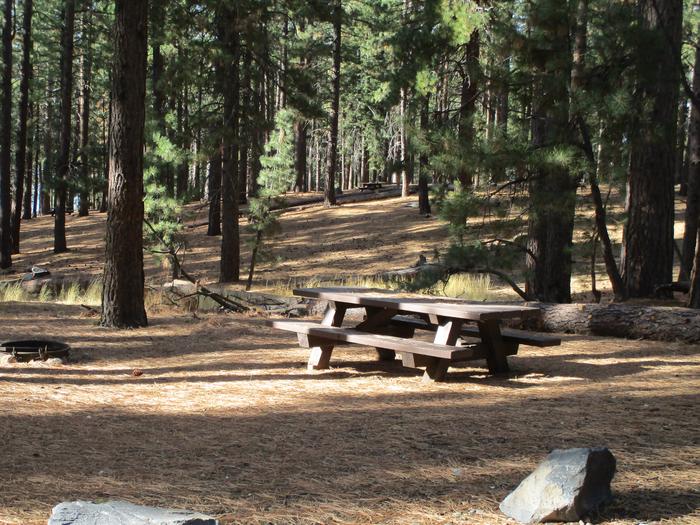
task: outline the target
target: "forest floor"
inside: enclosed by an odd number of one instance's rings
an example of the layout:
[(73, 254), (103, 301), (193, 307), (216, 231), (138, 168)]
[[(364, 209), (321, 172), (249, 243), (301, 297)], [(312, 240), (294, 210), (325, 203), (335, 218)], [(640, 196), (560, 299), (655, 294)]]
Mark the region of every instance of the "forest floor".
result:
[[(190, 508), (218, 516), (226, 524), (449, 524), (504, 525), (512, 522), (498, 512), (498, 503), (553, 448), (607, 445), (618, 459), (618, 472), (613, 482), (615, 501), (591, 521), (610, 524), (700, 524), (700, 439), (696, 420), (700, 409), (700, 345), (563, 335), (563, 346), (541, 349), (526, 347), (510, 361), (514, 372), (506, 377), (489, 377), (481, 367), (450, 370), (446, 383), (425, 384), (417, 373), (396, 363), (377, 362), (373, 350), (352, 347), (336, 350), (330, 371), (306, 372), (306, 353), (289, 333), (270, 330), (258, 316), (160, 309), (149, 312), (149, 328), (121, 332), (97, 327), (95, 314), (78, 306), (41, 303), (0, 303), (0, 340), (56, 336), (72, 345), (77, 362), (51, 367), (35, 364), (0, 364), (0, 435), (5, 453), (0, 456), (0, 525), (45, 524), (52, 506), (63, 500), (112, 498), (153, 505)], [(414, 197), (342, 205), (330, 210), (318, 208), (290, 211), (283, 216), (284, 233), (271, 247), (279, 261), (262, 265), (257, 284), (369, 274), (406, 267), (449, 241), (442, 222), (418, 216)], [(41, 218), (23, 223), (23, 253), (15, 260), (19, 274), (34, 263), (63, 274), (100, 276), (102, 268), (104, 213), (85, 218), (67, 217), (69, 253), (52, 255), (52, 219)], [(186, 269), (204, 280), (217, 280), (219, 238), (206, 238), (204, 207), (188, 206)], [(577, 233), (575, 290), (583, 300), (589, 290), (586, 230), (590, 228), (590, 209), (582, 201)], [(513, 236), (525, 230), (515, 202), (515, 219), (505, 226), (490, 218), (474, 221), (475, 235)], [(168, 281), (168, 272), (154, 258), (147, 259), (147, 279), (155, 284)], [(612, 225), (621, 216), (620, 201), (613, 196)], [(613, 237), (619, 242), (620, 230), (613, 226)], [(601, 271), (599, 286), (607, 284)]]
[(553, 448), (608, 446), (617, 458), (613, 503), (591, 522), (613, 524), (700, 524), (700, 445), (697, 422), (700, 405), (700, 346), (565, 335), (562, 346), (542, 349), (524, 348), (511, 362), (514, 372), (507, 377), (488, 377), (482, 368), (453, 369), (445, 383), (423, 384), (419, 374), (396, 363), (377, 362), (373, 350), (344, 347), (335, 352), (331, 370), (309, 373), (305, 369), (306, 354), (289, 334), (264, 327), (262, 318), (230, 314), (151, 313), (148, 329), (119, 331), (97, 328), (95, 316), (75, 305), (1, 303), (0, 332), (5, 337), (60, 337), (71, 344), (79, 361), (61, 366), (18, 364), (0, 365), (0, 436), (4, 452), (0, 457), (0, 523), (18, 525), (44, 524), (52, 506), (61, 501), (120, 499), (151, 505), (190, 508), (218, 516), (224, 524), (508, 524), (497, 503)]
[[(259, 264), (253, 289), (283, 288), (310, 281), (341, 280), (356, 276), (373, 276), (380, 272), (413, 266), (421, 254), (432, 261), (435, 250), (443, 250), (450, 243), (446, 224), (435, 217), (426, 218), (418, 215), (416, 195), (406, 199), (394, 198), (347, 204), (330, 209), (312, 205), (288, 211), (282, 216), (282, 233), (268, 244), (269, 258)], [(52, 250), (53, 217), (42, 217), (22, 222), (21, 254), (14, 257), (14, 269), (4, 279), (19, 275), (35, 264), (66, 276), (101, 276), (104, 250), (104, 231), (106, 214), (93, 212), (89, 217), (66, 216), (67, 242), (71, 251), (55, 255)], [(220, 237), (206, 237), (207, 203), (192, 203), (185, 208), (182, 233), (186, 248), (181, 256), (184, 267), (204, 284), (218, 280)], [(470, 220), (472, 239), (513, 238), (527, 232), (527, 217), (522, 213), (520, 199), (503, 198), (497, 206)], [(572, 286), (576, 301), (591, 301), (590, 255), (591, 251), (590, 235), (593, 229), (593, 211), (589, 198), (581, 194), (578, 202)], [(622, 239), (623, 197), (613, 192), (607, 209), (611, 238), (618, 248)], [(170, 272), (160, 259), (146, 255), (146, 280), (153, 284), (162, 284), (170, 280)], [(245, 278), (250, 257), (249, 234), (246, 219), (241, 219), (242, 261), (241, 275)], [(597, 287), (609, 295), (610, 288), (600, 252), (597, 261)], [(517, 298), (510, 288), (494, 278), (493, 295)], [(677, 203), (676, 238), (682, 240), (684, 204), (679, 199)], [(523, 267), (511, 270), (517, 281), (523, 278)], [(509, 217), (502, 218), (498, 213), (506, 211)]]

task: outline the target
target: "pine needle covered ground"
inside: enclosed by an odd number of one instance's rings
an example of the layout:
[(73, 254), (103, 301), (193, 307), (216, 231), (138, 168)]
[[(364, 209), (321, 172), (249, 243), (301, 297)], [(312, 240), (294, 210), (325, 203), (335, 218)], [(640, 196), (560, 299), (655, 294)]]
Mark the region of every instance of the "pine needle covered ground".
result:
[(118, 331), (96, 328), (96, 318), (77, 306), (0, 303), (0, 332), (5, 337), (59, 336), (71, 344), (81, 361), (63, 366), (0, 365), (0, 435), (5, 451), (0, 458), (0, 524), (44, 524), (52, 506), (62, 500), (118, 498), (145, 504), (191, 508), (219, 516), (224, 523), (267, 524), (502, 524), (511, 523), (498, 512), (497, 503), (554, 447), (608, 445), (618, 459), (618, 473), (612, 485), (617, 499), (593, 522), (615, 524), (662, 523), (689, 524), (700, 522), (698, 415), (700, 407), (700, 347), (688, 345), (565, 336), (562, 347), (523, 350), (512, 362), (515, 372), (508, 378), (486, 377), (482, 368), (454, 369), (445, 384), (424, 384), (415, 373), (398, 365), (375, 362), (373, 349), (342, 348), (335, 353), (331, 371), (306, 373), (306, 354), (289, 334), (268, 330), (261, 319), (236, 315), (163, 312), (152, 315), (149, 329)]
[[(0, 459), (0, 524), (44, 524), (52, 506), (62, 500), (118, 498), (145, 504), (191, 508), (219, 516), (224, 523), (461, 524), (509, 524), (498, 511), (497, 504), (553, 447), (608, 445), (619, 460), (613, 487), (618, 499), (594, 523), (700, 523), (698, 413), (700, 409), (700, 346), (568, 336), (560, 348), (524, 348), (512, 362), (515, 372), (508, 378), (487, 377), (481, 367), (452, 371), (446, 384), (424, 384), (415, 373), (396, 364), (376, 363), (372, 349), (344, 348), (335, 352), (332, 370), (310, 374), (305, 369), (306, 352), (298, 348), (294, 336), (266, 328), (260, 318), (217, 313), (150, 312), (151, 327), (131, 332), (97, 328), (95, 314), (74, 305), (0, 302), (0, 333), (3, 340), (44, 336), (67, 340), (81, 360), (64, 366), (0, 365), (0, 435), (5, 452)], [(448, 242), (443, 225), (436, 219), (421, 219), (405, 200), (395, 199), (324, 209), (293, 211), (283, 217), (284, 234), (272, 252), (283, 259), (263, 265), (258, 284), (374, 273), (413, 265), (418, 256)], [(23, 251), (15, 268), (39, 263), (60, 274), (100, 275), (104, 214), (68, 219), (69, 253), (57, 256), (50, 253), (50, 217), (24, 223)], [(205, 226), (184, 229), (190, 245), (184, 263), (193, 274), (215, 281), (219, 238), (204, 237)], [(170, 274), (151, 258), (146, 275), (153, 284), (165, 282)], [(588, 210), (582, 205), (577, 254), (584, 254)], [(579, 293), (586, 292), (587, 260), (577, 257)], [(204, 217), (194, 212), (186, 224), (197, 225)]]

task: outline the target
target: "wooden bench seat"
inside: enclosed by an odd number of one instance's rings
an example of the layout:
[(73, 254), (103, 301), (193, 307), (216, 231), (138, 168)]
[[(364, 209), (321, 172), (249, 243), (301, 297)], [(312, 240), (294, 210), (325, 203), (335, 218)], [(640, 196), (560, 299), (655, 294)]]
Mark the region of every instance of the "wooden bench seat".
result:
[(447, 359), (454, 362), (475, 359), (484, 358), (486, 354), (483, 345), (477, 344), (459, 347), (437, 344), (429, 342), (361, 331), (350, 328), (326, 326), (321, 325), (316, 322), (289, 320), (272, 320), (266, 322), (272, 327), (306, 336), (308, 340), (300, 341), (304, 347), (319, 346), (326, 344), (339, 345), (345, 343), (355, 344), (395, 351), (400, 353), (405, 352), (443, 359)]
[[(503, 328), (501, 330), (501, 336), (504, 342), (520, 344), (531, 346), (542, 347), (559, 346), (562, 340), (558, 337), (540, 334), (523, 330)], [(396, 316), (389, 322), (396, 326), (403, 326), (416, 329), (434, 331), (437, 329), (436, 325), (417, 318), (406, 316)], [(461, 334), (465, 336), (475, 337), (479, 337), (479, 326), (472, 324), (464, 324), (461, 330)]]
[[(377, 348), (381, 354), (389, 350), (393, 361), (395, 351), (400, 353), (403, 366), (414, 368), (425, 367), (424, 380), (442, 380), (450, 364), (479, 359), (486, 359), (488, 354), (487, 345), (480, 343), (458, 346), (444, 345), (407, 338), (375, 333), (371, 333), (350, 328), (327, 326), (312, 322), (289, 320), (271, 320), (266, 323), (275, 328), (296, 333), (301, 347), (316, 349), (325, 355), (320, 368), (327, 368), (326, 363), (334, 346), (349, 344), (355, 344)], [(318, 368), (319, 356), (312, 353), (308, 366), (310, 370)], [(514, 351), (508, 351), (506, 355), (513, 355)]]

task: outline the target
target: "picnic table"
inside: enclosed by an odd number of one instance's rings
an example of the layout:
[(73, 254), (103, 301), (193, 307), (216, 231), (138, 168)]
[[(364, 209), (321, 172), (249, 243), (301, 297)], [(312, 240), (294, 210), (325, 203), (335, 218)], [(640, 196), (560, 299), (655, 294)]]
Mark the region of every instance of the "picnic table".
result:
[(361, 185), (360, 190), (363, 191), (368, 190), (372, 191), (383, 188), (383, 183), (381, 182), (363, 182)]
[[(308, 368), (314, 370), (328, 368), (334, 346), (352, 344), (375, 347), (381, 360), (394, 360), (398, 351), (404, 366), (416, 368), (425, 367), (424, 380), (443, 381), (450, 364), (485, 358), (490, 373), (496, 374), (509, 372), (507, 356), (516, 354), (520, 344), (542, 347), (560, 345), (560, 338), (519, 330), (501, 328), (503, 320), (532, 318), (540, 315), (539, 309), (532, 307), (471, 302), (422, 296), (405, 296), (384, 290), (340, 287), (336, 288), (305, 288), (293, 290), (297, 296), (329, 301), (322, 322), (291, 320), (273, 320), (268, 323), (275, 328), (296, 333), (300, 346), (310, 349)], [(348, 309), (362, 308), (365, 312), (364, 320), (352, 327), (342, 325)], [(433, 343), (413, 338), (416, 330), (435, 332)]]

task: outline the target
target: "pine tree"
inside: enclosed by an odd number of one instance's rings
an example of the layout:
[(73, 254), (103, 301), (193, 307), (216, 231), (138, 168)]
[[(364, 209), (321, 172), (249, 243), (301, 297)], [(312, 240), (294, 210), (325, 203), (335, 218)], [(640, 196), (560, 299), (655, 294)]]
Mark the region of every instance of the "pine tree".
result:
[(0, 268), (9, 268), (12, 264), (12, 236), (10, 220), (11, 216), (11, 185), (10, 181), (11, 175), (10, 171), (11, 157), (11, 118), (12, 96), (12, 37), (13, 23), (12, 18), (13, 0), (5, 0), (4, 9), (4, 21), (2, 37), (3, 70), (2, 79), (2, 107), (0, 127)]
[(639, 27), (642, 44), (637, 47), (636, 64), (636, 82), (634, 98), (637, 116), (630, 142), (630, 160), (628, 178), (628, 190), (622, 259), (623, 277), (629, 297), (646, 297), (654, 295), (658, 286), (672, 281), (673, 258), (674, 186), (674, 171), (678, 101), (679, 63), (681, 40), (682, 0), (639, 0)]
[(112, 75), (112, 116), (110, 130), (109, 169), (109, 196), (101, 325), (106, 326), (124, 328), (147, 326), (147, 318), (144, 306), (143, 233), (143, 155), (145, 108), (147, 37), (147, 0), (116, 0), (114, 32), (114, 63)]

